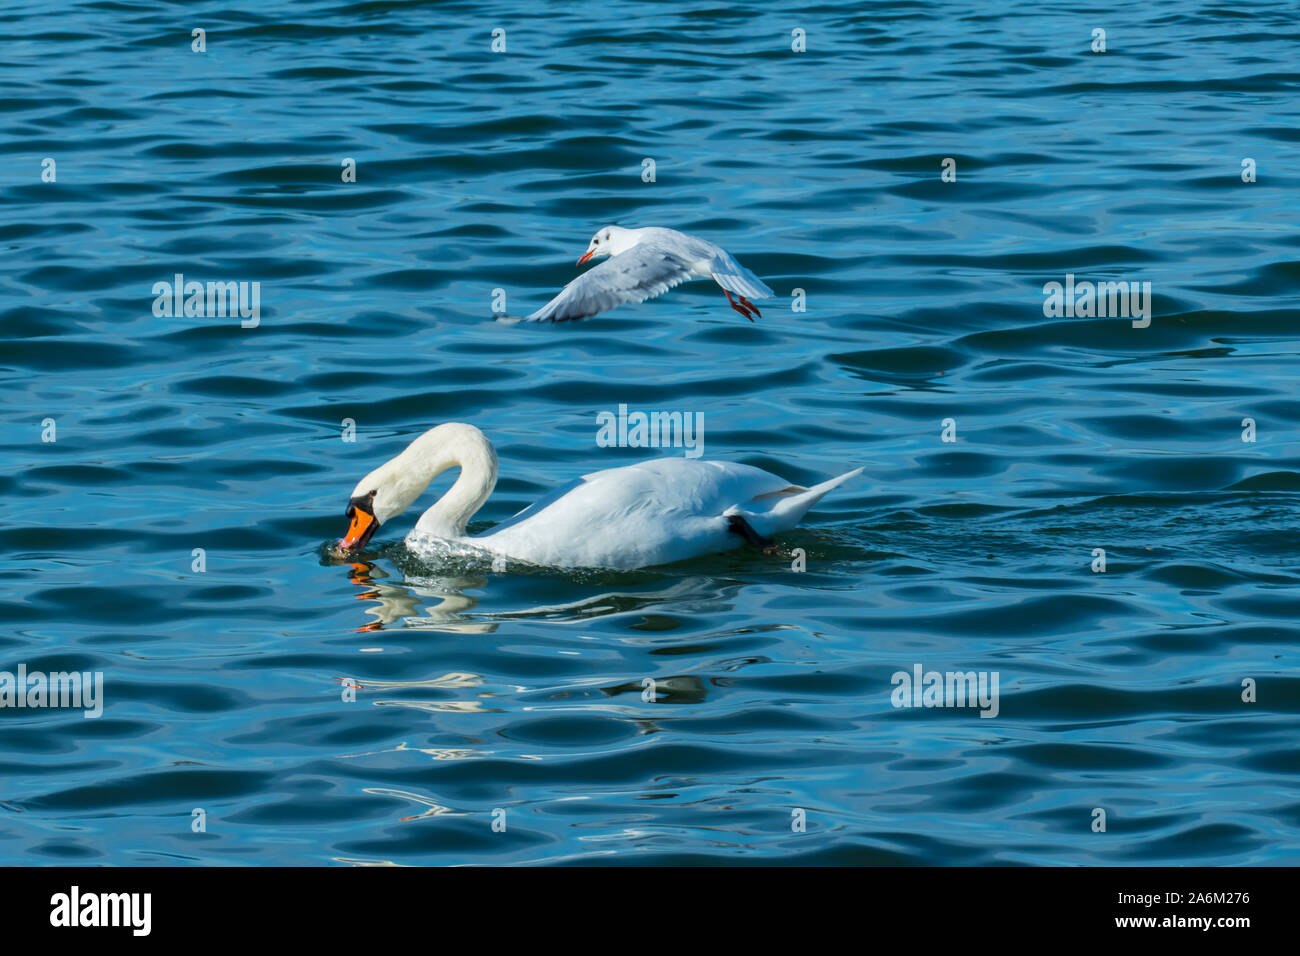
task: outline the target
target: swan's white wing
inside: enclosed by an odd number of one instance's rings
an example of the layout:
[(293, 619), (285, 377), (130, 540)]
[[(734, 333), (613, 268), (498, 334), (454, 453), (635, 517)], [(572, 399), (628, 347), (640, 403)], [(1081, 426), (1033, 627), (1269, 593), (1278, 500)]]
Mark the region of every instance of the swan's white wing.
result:
[(658, 295), (692, 277), (691, 262), (683, 255), (657, 244), (641, 243), (626, 251), (611, 257), (568, 283), (560, 293), (542, 308), (527, 317), (528, 321), (562, 321), (590, 317), (625, 302), (640, 302)]
[(741, 545), (741, 539), (728, 531), (727, 511), (751, 508), (764, 514), (781, 500), (809, 491), (759, 469), (731, 462), (715, 462), (682, 458), (659, 459), (592, 473), (561, 488), (509, 520), (470, 541), (486, 549), (535, 564), (562, 567), (635, 568), (669, 563), (706, 553), (722, 551)]

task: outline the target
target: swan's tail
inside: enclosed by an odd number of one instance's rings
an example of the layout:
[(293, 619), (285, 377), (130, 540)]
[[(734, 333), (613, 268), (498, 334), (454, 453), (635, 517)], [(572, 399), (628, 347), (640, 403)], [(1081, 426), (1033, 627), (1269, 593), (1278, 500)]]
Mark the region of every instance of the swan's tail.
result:
[(832, 490), (863, 473), (864, 468), (858, 468), (806, 489), (799, 489), (795, 493), (783, 495), (775, 500), (769, 510), (753, 512), (735, 509), (745, 516), (760, 534), (769, 535), (794, 528), (807, 512)]
[(831, 490), (863, 473), (865, 469), (861, 467), (818, 484), (796, 495), (786, 498), (779, 502), (773, 510), (774, 515), (790, 515), (796, 522)]

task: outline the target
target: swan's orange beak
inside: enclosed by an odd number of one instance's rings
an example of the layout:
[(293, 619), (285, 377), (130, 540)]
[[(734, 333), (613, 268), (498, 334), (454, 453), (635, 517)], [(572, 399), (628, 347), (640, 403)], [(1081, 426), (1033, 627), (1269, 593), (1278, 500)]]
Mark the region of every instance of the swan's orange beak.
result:
[(339, 541), (339, 547), (344, 550), (354, 550), (363, 547), (370, 539), (379, 526), (378, 522), (370, 511), (352, 504), (349, 508), (347, 513), (350, 520), (350, 525), (346, 536)]
[(595, 250), (588, 250), (577, 260), (577, 264), (580, 265), (588, 261), (592, 256)]

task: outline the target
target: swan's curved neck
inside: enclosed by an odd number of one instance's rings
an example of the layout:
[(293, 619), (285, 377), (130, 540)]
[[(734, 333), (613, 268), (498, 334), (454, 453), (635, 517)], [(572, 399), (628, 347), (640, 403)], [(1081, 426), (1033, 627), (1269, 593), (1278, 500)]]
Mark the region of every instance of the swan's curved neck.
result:
[(436, 503), (423, 513), (416, 525), (416, 530), (445, 538), (462, 538), (468, 522), (490, 496), (496, 484), (498, 469), (497, 459), (491, 443), (476, 428), (439, 426), (417, 439), (399, 458), (411, 458), (402, 464), (419, 484), (419, 492), (423, 492), (438, 475), (450, 468), (459, 467), (460, 473), (453, 485)]

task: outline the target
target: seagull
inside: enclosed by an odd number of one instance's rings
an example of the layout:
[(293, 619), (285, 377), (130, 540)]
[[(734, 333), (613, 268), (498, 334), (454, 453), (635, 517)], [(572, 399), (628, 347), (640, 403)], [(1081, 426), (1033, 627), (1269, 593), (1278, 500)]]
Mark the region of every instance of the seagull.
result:
[(640, 302), (661, 294), (688, 279), (712, 277), (721, 287), (731, 307), (751, 321), (761, 312), (749, 299), (772, 297), (775, 292), (722, 248), (703, 239), (662, 227), (630, 228), (608, 225), (595, 232), (585, 253), (576, 261), (580, 265), (595, 258), (609, 258), (568, 283), (563, 290), (542, 308), (528, 316), (525, 321), (564, 321), (590, 317), (626, 302)]

